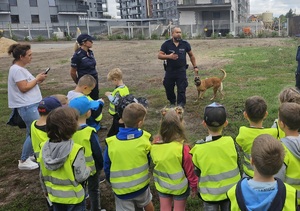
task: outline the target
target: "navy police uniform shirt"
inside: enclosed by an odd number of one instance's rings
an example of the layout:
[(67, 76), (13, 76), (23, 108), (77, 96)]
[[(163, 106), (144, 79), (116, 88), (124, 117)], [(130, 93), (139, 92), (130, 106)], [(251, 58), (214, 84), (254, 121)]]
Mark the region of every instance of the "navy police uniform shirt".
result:
[(162, 44), (160, 51), (164, 52), (167, 55), (174, 53), (178, 55), (178, 59), (177, 60), (167, 59), (167, 71), (169, 70), (176, 69), (180, 69), (186, 66), (187, 63), (186, 58), (186, 53), (190, 52), (191, 51), (191, 47), (189, 43), (188, 42), (184, 40), (180, 40), (178, 46), (176, 47), (177, 46), (173, 43), (173, 39), (169, 39)]
[(87, 74), (91, 75), (95, 77), (98, 74), (96, 70), (96, 61), (94, 57), (93, 51), (89, 50), (88, 49), (88, 53), (84, 50), (80, 48), (74, 53), (74, 54), (71, 60), (71, 67), (75, 68), (77, 69), (78, 79), (82, 77), (83, 75)]

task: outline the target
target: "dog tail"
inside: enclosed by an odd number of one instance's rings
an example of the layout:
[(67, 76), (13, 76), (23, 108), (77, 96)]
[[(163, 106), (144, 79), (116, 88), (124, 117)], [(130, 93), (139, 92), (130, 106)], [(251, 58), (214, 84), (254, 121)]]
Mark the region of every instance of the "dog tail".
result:
[(223, 78), (222, 76), (221, 81), (223, 81), (226, 77), (227, 76), (225, 70), (224, 69), (220, 69), (221, 72), (223, 72)]

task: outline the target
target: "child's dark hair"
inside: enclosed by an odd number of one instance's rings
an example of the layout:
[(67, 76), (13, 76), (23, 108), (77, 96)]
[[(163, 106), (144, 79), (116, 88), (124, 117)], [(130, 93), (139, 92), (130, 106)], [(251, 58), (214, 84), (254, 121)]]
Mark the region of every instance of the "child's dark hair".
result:
[(248, 118), (252, 121), (256, 123), (262, 121), (264, 118), (266, 114), (267, 110), (267, 106), (266, 102), (262, 97), (258, 96), (254, 96), (247, 98), (247, 100), (245, 102), (245, 111), (247, 114)]
[(13, 64), (20, 59), (21, 56), (25, 56), (27, 51), (31, 49), (31, 46), (28, 44), (17, 44), (19, 43), (10, 45), (7, 52), (8, 52), (8, 54), (13, 56), (14, 60), (13, 59)]
[(165, 143), (169, 143), (173, 141), (182, 141), (187, 142), (184, 125), (181, 120), (179, 115), (178, 114), (175, 109), (169, 109), (165, 114), (162, 119), (160, 128), (159, 132), (162, 138), (162, 141)]
[(68, 107), (59, 107), (50, 112), (46, 120), (46, 131), (48, 136), (52, 142), (58, 142), (62, 141), (69, 140), (77, 130), (78, 126), (78, 123), (77, 123), (79, 115), (77, 111), (75, 109)]

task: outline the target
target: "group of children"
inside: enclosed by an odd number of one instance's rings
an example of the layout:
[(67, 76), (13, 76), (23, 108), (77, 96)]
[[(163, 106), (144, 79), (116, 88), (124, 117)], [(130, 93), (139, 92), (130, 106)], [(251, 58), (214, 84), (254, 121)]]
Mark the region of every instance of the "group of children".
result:
[[(91, 210), (101, 210), (100, 200), (99, 179), (100, 172), (103, 167), (107, 180), (110, 184), (114, 193), (116, 210), (141, 210), (150, 211), (154, 210), (150, 188), (150, 180), (149, 169), (152, 162), (155, 187), (158, 193), (160, 202), (160, 210), (185, 210), (187, 199), (191, 192), (192, 197), (198, 195), (202, 199), (204, 210), (210, 211), (227, 210), (296, 210), (300, 203), (300, 193), (297, 200), (296, 188), (300, 192), (300, 174), (298, 170), (300, 166), (300, 137), (298, 131), (300, 127), (300, 93), (295, 88), (289, 88), (282, 91), (279, 96), (280, 102), (279, 117), (271, 128), (263, 128), (263, 121), (268, 114), (265, 100), (258, 96), (249, 97), (245, 103), (244, 117), (249, 121), (249, 127), (241, 126), (235, 141), (231, 136), (222, 136), (222, 131), (228, 124), (225, 107), (217, 103), (212, 103), (204, 108), (203, 125), (207, 130), (209, 135), (205, 139), (197, 141), (191, 149), (188, 143), (183, 118), (183, 109), (179, 107), (163, 110), (158, 136), (153, 136), (142, 128), (148, 110), (140, 103), (131, 103), (122, 109), (122, 115), (118, 114), (117, 109), (118, 103), (121, 98), (129, 95), (129, 90), (122, 80), (122, 71), (116, 68), (110, 71), (107, 78), (115, 87), (114, 91), (105, 93), (109, 101), (109, 112), (112, 116), (113, 122), (106, 139), (106, 146), (103, 156), (97, 132), (101, 126), (99, 123), (102, 117), (103, 100), (92, 100), (87, 97), (95, 85), (95, 80), (88, 75), (81, 77), (75, 89), (67, 94), (69, 101), (68, 106), (51, 106), (55, 100), (59, 101), (58, 97), (53, 96), (43, 99), (40, 104), (39, 110), (41, 118), (32, 124), (31, 139), (32, 145), (40, 167), (42, 186), (45, 193), (53, 205), (54, 210), (70, 209), (79, 210), (85, 210), (86, 187), (91, 201)], [(240, 161), (239, 152), (242, 152), (243, 161)], [(242, 163), (243, 167), (238, 166)]]

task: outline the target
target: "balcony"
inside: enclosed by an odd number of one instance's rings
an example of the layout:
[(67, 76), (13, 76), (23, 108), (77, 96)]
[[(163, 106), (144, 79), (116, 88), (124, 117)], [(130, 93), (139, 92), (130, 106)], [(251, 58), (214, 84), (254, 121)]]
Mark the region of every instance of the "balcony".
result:
[(96, 0), (96, 3), (104, 4), (107, 3), (107, 0)]
[(212, 2), (210, 3), (215, 4), (224, 4), (225, 2), (225, 0), (212, 0)]
[(60, 5), (58, 6), (57, 7), (58, 13), (86, 13), (89, 8), (89, 6), (87, 5)]
[(9, 14), (10, 12), (10, 7), (8, 3), (0, 3), (0, 13), (3, 14)]
[(97, 7), (97, 12), (107, 12), (109, 10), (107, 8)]

